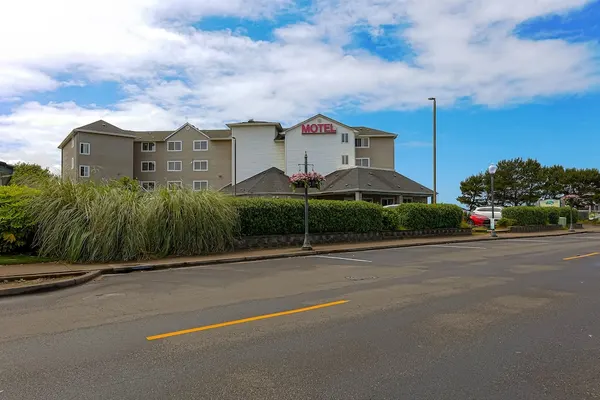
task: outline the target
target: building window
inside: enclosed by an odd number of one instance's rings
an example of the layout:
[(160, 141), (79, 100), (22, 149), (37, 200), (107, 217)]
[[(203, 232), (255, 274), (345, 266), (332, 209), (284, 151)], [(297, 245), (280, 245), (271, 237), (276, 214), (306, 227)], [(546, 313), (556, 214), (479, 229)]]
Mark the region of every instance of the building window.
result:
[(362, 201), (373, 203), (373, 201), (374, 203), (373, 198), (363, 198)]
[(71, 169), (74, 169), (75, 164), (74, 159), (75, 158), (71, 158)]
[(182, 161), (168, 161), (167, 164), (167, 171), (172, 172), (178, 171), (182, 171)]
[(193, 181), (193, 190), (196, 191), (207, 190), (208, 188), (208, 181), (206, 180), (203, 180), (199, 181)]
[(141, 164), (141, 171), (144, 172), (155, 172), (156, 170), (156, 162), (154, 161), (142, 161)]
[(349, 137), (348, 133), (342, 133), (341, 135), (341, 139), (342, 143), (348, 143), (349, 141)]
[(406, 198), (403, 198), (403, 203), (412, 203), (413, 201), (413, 199), (409, 197), (408, 198), (404, 197)]
[(156, 147), (156, 143), (154, 142), (142, 142), (141, 147), (141, 151), (144, 152), (155, 152)]
[(368, 158), (356, 158), (356, 166), (365, 167), (370, 167), (370, 159)]
[(142, 188), (147, 191), (154, 191), (155, 189), (155, 182), (153, 181), (141, 181), (140, 183)]
[(167, 150), (170, 151), (182, 151), (182, 141), (168, 141), (167, 144)]
[(349, 163), (349, 156), (347, 155), (342, 155), (342, 165), (348, 165)]
[(170, 189), (181, 189), (182, 187), (182, 181), (168, 181), (167, 183), (167, 187)]
[(194, 160), (193, 163), (193, 170), (196, 171), (208, 171), (208, 161), (206, 160)]
[(90, 153), (90, 143), (80, 143), (80, 154), (83, 155), (89, 155)]
[(355, 147), (358, 148), (368, 148), (370, 147), (370, 143), (369, 138), (356, 138), (355, 141)]
[(71, 148), (74, 148), (75, 144), (75, 140), (74, 139), (75, 138), (71, 139)]
[(395, 204), (395, 202), (394, 198), (382, 198), (381, 201), (382, 206), (386, 206)]
[(196, 151), (207, 151), (208, 149), (208, 140), (195, 140), (193, 143), (193, 150)]
[(82, 177), (86, 178), (90, 177), (90, 167), (86, 165), (80, 165), (80, 167), (79, 176)]

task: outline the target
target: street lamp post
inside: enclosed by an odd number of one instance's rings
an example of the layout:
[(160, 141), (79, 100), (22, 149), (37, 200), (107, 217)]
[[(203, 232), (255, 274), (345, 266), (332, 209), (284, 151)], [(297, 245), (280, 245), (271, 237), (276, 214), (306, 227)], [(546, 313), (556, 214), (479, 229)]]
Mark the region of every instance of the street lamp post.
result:
[(437, 166), (437, 157), (436, 152), (437, 148), (436, 144), (437, 138), (437, 102), (435, 97), (431, 97), (427, 100), (433, 101), (433, 196), (432, 203), (435, 204), (437, 203), (437, 172), (436, 174)]
[[(308, 188), (305, 184), (304, 190), (304, 194), (305, 210), (304, 217), (305, 229), (304, 242), (302, 248), (304, 250), (312, 250), (312, 247), (310, 243), (309, 234), (309, 213), (308, 192)], [(307, 153), (305, 150), (304, 163), (304, 173), (307, 174), (308, 172), (308, 158)]]
[(234, 163), (233, 170), (233, 195), (236, 196), (236, 191), (237, 171), (237, 142), (236, 138), (232, 135), (233, 147), (233, 159)]
[(490, 233), (491, 237), (497, 237), (497, 234), (495, 230), (495, 219), (494, 196), (494, 176), (497, 170), (497, 166), (495, 164), (491, 164), (488, 168), (488, 171), (490, 175), (491, 179), (491, 197), (492, 217), (490, 223), (491, 232)]

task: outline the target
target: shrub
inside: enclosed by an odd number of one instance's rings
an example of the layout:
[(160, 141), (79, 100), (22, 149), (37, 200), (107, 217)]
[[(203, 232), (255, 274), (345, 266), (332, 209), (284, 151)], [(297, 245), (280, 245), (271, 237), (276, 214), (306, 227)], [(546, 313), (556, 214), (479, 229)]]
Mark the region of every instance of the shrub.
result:
[(543, 207), (519, 206), (514, 207), (507, 207), (503, 209), (502, 214), (503, 218), (511, 219), (515, 221), (515, 225), (521, 226), (536, 225), (546, 225), (548, 220), (548, 214)]
[(547, 219), (548, 223), (554, 225), (558, 224), (560, 215), (560, 209), (555, 207), (548, 207), (543, 210), (545, 211), (547, 215)]
[[(295, 199), (236, 198), (235, 198), (230, 201), (238, 209), (241, 234), (246, 236), (267, 235), (299, 234), (304, 232), (304, 201)], [(309, 200), (309, 229), (311, 233), (355, 232), (372, 232), (381, 231), (383, 227), (383, 208), (375, 204), (364, 202), (336, 201), (323, 200)]]
[(57, 177), (52, 175), (48, 168), (44, 168), (37, 164), (17, 163), (14, 167), (13, 173), (10, 180), (10, 184), (13, 185), (35, 187), (39, 187), (44, 185)]
[(35, 241), (41, 255), (72, 262), (95, 262), (124, 261), (169, 256), (196, 255), (225, 250), (232, 246), (237, 220), (237, 212), (222, 194), (210, 191), (204, 192), (194, 192), (187, 190), (159, 190), (154, 192), (132, 191), (125, 186), (97, 185), (92, 183), (76, 184), (69, 182), (58, 182), (46, 186), (30, 204), (30, 209), (38, 225)]
[(383, 231), (394, 231), (400, 229), (400, 217), (398, 213), (393, 209), (387, 208), (383, 208)]
[[(569, 215), (571, 211), (572, 213), (572, 219), (573, 223), (577, 222), (579, 218), (579, 213), (576, 208), (562, 207), (558, 208), (560, 217), (565, 217), (566, 219), (566, 223), (569, 224), (570, 222), (570, 217)], [(558, 219), (557, 222), (558, 224)]]
[(514, 219), (506, 218), (502, 218), (498, 221), (497, 226), (500, 227), (508, 227), (517, 225), (517, 221)]
[(20, 251), (29, 250), (33, 238), (35, 222), (32, 216), (28, 211), (28, 205), (31, 201), (33, 197), (39, 193), (37, 190), (22, 186), (2, 186), (0, 189), (0, 253), (12, 253)]
[(463, 212), (461, 208), (455, 205), (443, 204), (432, 205), (417, 203), (400, 204), (395, 210), (398, 214), (400, 219), (400, 225), (411, 230), (451, 228), (460, 228), (463, 217)]

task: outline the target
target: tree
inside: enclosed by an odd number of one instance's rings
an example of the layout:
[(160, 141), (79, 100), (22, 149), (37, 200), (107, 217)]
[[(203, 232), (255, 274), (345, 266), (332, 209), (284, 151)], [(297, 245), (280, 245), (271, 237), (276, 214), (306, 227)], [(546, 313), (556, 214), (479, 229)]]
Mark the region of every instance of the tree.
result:
[(19, 185), (33, 187), (37, 187), (49, 181), (55, 177), (48, 168), (44, 168), (37, 164), (31, 163), (17, 163), (14, 167), (13, 173), (10, 182), (11, 185)]
[(457, 199), (460, 203), (468, 206), (469, 210), (472, 210), (477, 207), (487, 203), (487, 192), (485, 182), (485, 175), (482, 173), (469, 177), (460, 183), (460, 186), (462, 195)]

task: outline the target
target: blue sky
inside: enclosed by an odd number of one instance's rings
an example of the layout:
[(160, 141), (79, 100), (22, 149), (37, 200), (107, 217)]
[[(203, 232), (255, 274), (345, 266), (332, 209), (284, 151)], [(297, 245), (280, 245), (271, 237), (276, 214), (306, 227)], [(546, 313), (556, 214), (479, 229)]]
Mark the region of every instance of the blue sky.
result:
[[(561, 164), (568, 167), (598, 167), (600, 105), (600, 1), (580, 0), (389, 0), (233, 0), (209, 1), (175, 0), (161, 3), (153, 0), (91, 1), (60, 0), (68, 14), (56, 13), (56, 7), (40, 0), (30, 0), (11, 4), (0, 18), (0, 34), (13, 40), (0, 42), (0, 160), (37, 162), (58, 171), (60, 159), (57, 143), (73, 128), (101, 118), (128, 129), (171, 129), (187, 120), (203, 128), (223, 127), (226, 122), (251, 118), (277, 120), (289, 125), (320, 112), (351, 125), (363, 125), (399, 133), (396, 143), (396, 170), (426, 185), (432, 185), (431, 110), (430, 95), (438, 98), (438, 187), (440, 201), (453, 202), (459, 194), (459, 181), (501, 159), (532, 156), (544, 164)], [(32, 18), (26, 28), (19, 21), (24, 14)], [(33, 16), (26, 11), (33, 7), (40, 11)]]

